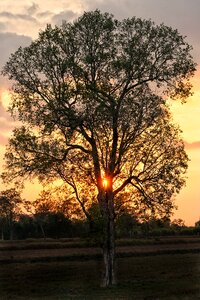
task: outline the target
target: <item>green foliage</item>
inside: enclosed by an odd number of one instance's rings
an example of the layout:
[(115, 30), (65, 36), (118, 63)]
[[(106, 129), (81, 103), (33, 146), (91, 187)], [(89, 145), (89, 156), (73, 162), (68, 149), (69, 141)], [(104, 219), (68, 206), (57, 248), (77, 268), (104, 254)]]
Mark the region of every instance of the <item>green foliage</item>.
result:
[(23, 122), (23, 126), (15, 129), (9, 143), (6, 155), (7, 170), (2, 177), (10, 180), (19, 177), (23, 178), (36, 176), (43, 180), (51, 181), (60, 178), (71, 188), (84, 214), (89, 218), (88, 209), (88, 198), (92, 203), (98, 193), (101, 213), (105, 207), (105, 195), (102, 184), (103, 175), (110, 177), (112, 200), (120, 193), (129, 193), (132, 207), (158, 214), (166, 211), (169, 215), (174, 207), (172, 196), (179, 192), (185, 181), (184, 176), (188, 160), (180, 134), (180, 130), (172, 124), (169, 108), (167, 104), (167, 97), (180, 98), (183, 102), (191, 93), (191, 85), (189, 81), (195, 70), (195, 65), (191, 56), (191, 48), (180, 34), (175, 30), (162, 24), (158, 26), (151, 21), (134, 18), (118, 21), (111, 15), (97, 10), (85, 13), (73, 23), (63, 23), (61, 27), (52, 28), (50, 24), (29, 47), (18, 49), (10, 58), (2, 72), (14, 81), (13, 98), (10, 109), (12, 115)]

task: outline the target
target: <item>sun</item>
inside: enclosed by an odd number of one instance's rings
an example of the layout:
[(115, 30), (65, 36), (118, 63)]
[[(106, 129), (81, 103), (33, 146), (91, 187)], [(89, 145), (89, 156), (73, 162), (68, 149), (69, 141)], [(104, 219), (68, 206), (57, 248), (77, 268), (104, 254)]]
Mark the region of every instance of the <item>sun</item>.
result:
[(102, 180), (102, 184), (104, 189), (106, 190), (108, 188), (109, 184), (109, 179), (106, 177), (105, 176)]
[(110, 181), (106, 178), (103, 178), (102, 182), (104, 189), (107, 189), (109, 182)]

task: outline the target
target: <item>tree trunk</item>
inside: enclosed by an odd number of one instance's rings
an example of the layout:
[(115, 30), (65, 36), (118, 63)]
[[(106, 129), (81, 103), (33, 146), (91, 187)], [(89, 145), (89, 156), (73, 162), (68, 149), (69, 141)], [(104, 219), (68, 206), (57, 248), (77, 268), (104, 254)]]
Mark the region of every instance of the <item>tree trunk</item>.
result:
[(46, 239), (46, 237), (44, 229), (42, 224), (40, 222), (39, 224), (40, 228), (44, 239)]
[(115, 255), (115, 233), (114, 216), (114, 212), (113, 193), (108, 191), (105, 194), (102, 213), (103, 215), (103, 226), (104, 226), (103, 230), (104, 234), (103, 249), (104, 267), (103, 280), (102, 286), (105, 287), (111, 286), (116, 284), (116, 276)]
[(103, 253), (104, 263), (104, 267), (103, 286), (106, 287), (116, 284), (116, 280), (115, 263), (115, 247), (114, 228), (114, 220), (113, 220), (110, 218), (106, 220), (106, 229), (107, 231), (104, 237)]

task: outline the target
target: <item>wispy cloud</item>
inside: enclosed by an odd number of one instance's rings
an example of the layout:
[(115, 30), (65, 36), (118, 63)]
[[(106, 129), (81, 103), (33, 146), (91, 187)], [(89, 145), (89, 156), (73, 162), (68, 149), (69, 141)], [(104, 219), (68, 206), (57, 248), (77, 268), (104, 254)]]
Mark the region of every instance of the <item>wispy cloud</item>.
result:
[(78, 17), (78, 14), (77, 14), (70, 10), (66, 10), (61, 12), (60, 13), (53, 16), (52, 19), (52, 23), (58, 25), (60, 25), (62, 22), (64, 20), (68, 22), (72, 21), (73, 20)]
[(37, 17), (40, 19), (47, 18), (51, 18), (52, 16), (53, 14), (54, 16), (53, 12), (49, 11), (43, 11), (38, 13), (37, 12)]
[(196, 142), (189, 143), (185, 141), (184, 144), (185, 144), (185, 148), (188, 149), (192, 150), (193, 149), (200, 149), (200, 141), (196, 141)]
[(14, 20), (21, 19), (27, 21), (36, 22), (37, 24), (37, 22), (36, 18), (35, 18), (28, 14), (14, 14), (10, 12), (4, 11), (0, 13), (0, 17), (2, 17), (6, 18), (10, 20), (11, 19), (16, 19)]
[(39, 5), (35, 3), (31, 3), (33, 4), (27, 8), (27, 11), (29, 15), (33, 15), (34, 14), (38, 11), (39, 7)]
[(6, 29), (6, 27), (4, 23), (5, 22), (0, 22), (0, 31), (4, 31), (2, 30)]

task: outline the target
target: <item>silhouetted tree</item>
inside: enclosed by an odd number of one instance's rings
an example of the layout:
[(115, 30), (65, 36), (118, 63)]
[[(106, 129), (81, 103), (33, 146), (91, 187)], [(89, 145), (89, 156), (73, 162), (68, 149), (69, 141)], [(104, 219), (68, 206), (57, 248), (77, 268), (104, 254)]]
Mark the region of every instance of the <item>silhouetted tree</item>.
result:
[(177, 31), (163, 25), (156, 26), (153, 22), (136, 18), (126, 19), (122, 21), (115, 20), (112, 15), (95, 11), (86, 13), (73, 23), (63, 23), (61, 27), (53, 28), (49, 25), (29, 47), (19, 49), (11, 56), (2, 73), (15, 82), (13, 88), (13, 100), (9, 111), (24, 125), (14, 130), (6, 155), (7, 169), (7, 178), (37, 176), (41, 179), (53, 180), (60, 177), (72, 188), (82, 209), (87, 213), (84, 191), (96, 194), (103, 221), (104, 243), (103, 247), (105, 270), (103, 286), (115, 284), (115, 267), (114, 200), (116, 196), (125, 191), (132, 194), (133, 207), (141, 204), (150, 210), (165, 207), (170, 212), (173, 207), (172, 196), (180, 190), (184, 183), (183, 175), (187, 167), (187, 158), (182, 141), (179, 136), (179, 130), (171, 122), (169, 109), (166, 103), (168, 97), (184, 99), (189, 95), (191, 87), (189, 79), (196, 69), (190, 54), (191, 48)]
[(0, 208), (1, 236), (3, 240), (4, 238), (4, 227), (7, 225), (9, 229), (9, 233), (11, 241), (13, 238), (13, 223), (17, 215), (20, 211), (20, 206), (19, 206), (22, 202), (22, 200), (19, 192), (13, 188), (0, 192)]
[(15, 223), (15, 233), (18, 239), (34, 238), (38, 237), (37, 230), (37, 225), (32, 215), (20, 214), (18, 217), (16, 222)]
[(184, 220), (183, 220), (179, 218), (180, 219), (174, 219), (171, 223), (171, 225), (178, 228), (185, 227), (186, 227)]
[[(57, 198), (60, 194), (56, 193), (56, 189), (52, 190), (44, 190), (40, 193), (38, 198), (34, 201), (31, 204), (34, 211), (33, 215), (36, 222), (39, 226), (43, 235), (44, 239), (48, 233), (48, 236), (57, 237), (61, 236), (64, 229), (69, 229), (69, 226), (65, 226), (70, 223), (70, 215), (72, 220), (76, 212), (76, 208), (74, 207), (74, 203), (69, 195), (67, 199), (63, 199), (66, 195), (66, 191), (58, 198)], [(63, 230), (61, 230), (61, 225), (63, 225)], [(66, 234), (67, 236), (67, 231)]]
[(195, 221), (195, 227), (200, 227), (200, 221), (199, 219), (196, 223)]
[(35, 213), (42, 212), (48, 212), (61, 213), (65, 215), (68, 219), (72, 219), (83, 218), (84, 216), (79, 204), (76, 199), (76, 197), (72, 191), (67, 188), (63, 184), (55, 187), (47, 187), (42, 191), (41, 192), (36, 200), (31, 202), (31, 204), (34, 209)]
[(135, 216), (127, 211), (124, 211), (123, 213), (119, 215), (116, 221), (116, 230), (119, 237), (124, 237), (133, 238), (133, 236), (135, 236), (137, 231), (139, 231), (139, 222), (136, 216)]

